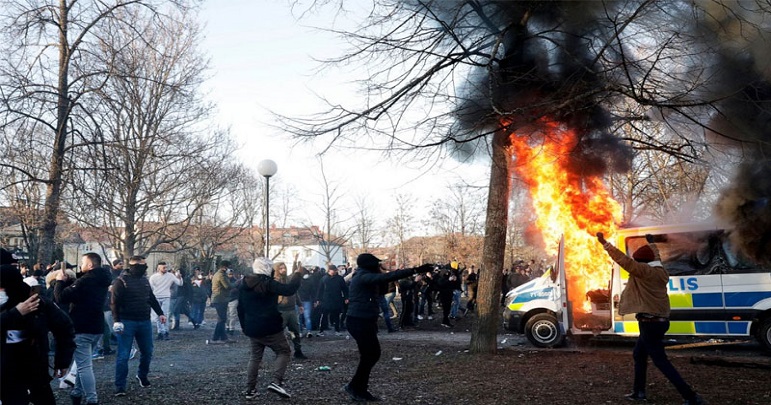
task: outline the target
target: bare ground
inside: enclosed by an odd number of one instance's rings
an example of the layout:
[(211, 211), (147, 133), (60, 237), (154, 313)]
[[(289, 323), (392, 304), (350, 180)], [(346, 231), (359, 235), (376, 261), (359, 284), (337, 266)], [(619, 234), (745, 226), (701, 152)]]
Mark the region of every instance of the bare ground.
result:
[[(536, 349), (520, 335), (499, 334), (500, 349), (497, 355), (473, 355), (467, 352), (473, 315), (460, 320), (452, 331), (439, 327), (439, 320), (423, 321), (419, 329), (380, 335), (383, 354), (372, 375), (370, 390), (388, 403), (407, 404), (624, 404), (623, 395), (629, 391), (632, 374), (631, 345), (629, 341), (605, 341), (579, 347), (572, 345), (558, 349)], [(280, 399), (273, 393), (263, 391), (270, 379), (260, 374), (261, 393), (259, 399), (248, 401), (243, 398), (248, 358), (248, 338), (238, 335), (236, 343), (214, 346), (204, 344), (210, 338), (214, 322), (211, 309), (207, 309), (207, 325), (197, 331), (183, 324), (183, 330), (172, 332), (172, 340), (156, 342), (150, 376), (151, 388), (141, 388), (134, 378), (139, 360), (130, 360), (128, 396), (113, 398), (114, 355), (94, 362), (101, 404), (239, 404), (243, 403), (284, 404), (338, 404), (350, 402), (341, 389), (353, 374), (357, 363), (355, 340), (330, 335), (303, 340), (303, 349), (309, 360), (292, 361), (287, 372), (285, 386), (292, 395), (292, 399)], [(737, 344), (669, 350), (670, 358), (683, 375), (710, 404), (771, 404), (771, 357), (762, 354), (757, 344)], [(652, 365), (649, 371), (649, 404), (682, 404), (676, 391)], [(69, 403), (68, 391), (56, 389), (59, 404)], [(268, 351), (262, 370), (272, 367), (273, 356)], [(318, 371), (319, 366), (329, 366), (332, 371)]]

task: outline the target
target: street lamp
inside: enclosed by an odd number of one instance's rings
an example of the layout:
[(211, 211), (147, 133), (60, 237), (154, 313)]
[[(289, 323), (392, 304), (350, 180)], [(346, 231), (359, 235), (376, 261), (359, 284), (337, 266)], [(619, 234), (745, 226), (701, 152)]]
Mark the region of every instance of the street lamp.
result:
[(265, 257), (269, 259), (269, 184), (269, 180), (277, 171), (277, 166), (275, 162), (269, 159), (259, 161), (258, 168), (259, 174), (265, 177), (265, 200), (264, 211), (265, 217), (264, 216), (265, 225)]

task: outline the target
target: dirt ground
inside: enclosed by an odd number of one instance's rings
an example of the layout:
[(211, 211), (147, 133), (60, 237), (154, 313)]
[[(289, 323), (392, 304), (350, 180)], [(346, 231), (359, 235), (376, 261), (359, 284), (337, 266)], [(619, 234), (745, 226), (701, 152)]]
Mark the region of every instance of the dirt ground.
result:
[[(453, 330), (440, 328), (440, 318), (422, 321), (418, 329), (387, 334), (383, 328), (380, 338), (384, 354), (372, 373), (370, 391), (384, 398), (384, 403), (405, 404), (625, 404), (623, 397), (630, 389), (632, 373), (631, 341), (597, 342), (579, 347), (572, 345), (557, 349), (536, 349), (521, 336), (501, 333), (498, 337), (500, 349), (497, 355), (473, 355), (467, 352), (473, 315), (458, 320)], [(273, 404), (341, 404), (351, 402), (341, 389), (353, 374), (357, 363), (355, 340), (332, 334), (303, 340), (303, 349), (309, 360), (291, 362), (287, 372), (285, 386), (293, 398), (283, 399), (263, 390), (270, 381), (262, 374), (272, 366), (273, 356), (267, 353), (260, 375), (260, 397), (250, 402), (243, 398), (248, 358), (248, 337), (236, 335), (237, 343), (213, 346), (205, 344), (214, 327), (214, 312), (209, 308), (207, 312), (207, 324), (197, 331), (183, 323), (183, 330), (171, 332), (172, 341), (156, 341), (150, 376), (151, 387), (141, 388), (134, 378), (138, 364), (138, 359), (129, 361), (128, 396), (113, 398), (114, 355), (94, 361), (100, 404), (233, 404), (250, 403)], [(771, 404), (771, 356), (763, 354), (757, 344), (746, 343), (667, 351), (673, 362), (686, 379), (711, 404)], [(682, 404), (676, 391), (651, 364), (649, 371), (648, 404)], [(59, 404), (69, 403), (68, 391), (55, 388)], [(331, 371), (319, 371), (319, 366), (329, 366)]]

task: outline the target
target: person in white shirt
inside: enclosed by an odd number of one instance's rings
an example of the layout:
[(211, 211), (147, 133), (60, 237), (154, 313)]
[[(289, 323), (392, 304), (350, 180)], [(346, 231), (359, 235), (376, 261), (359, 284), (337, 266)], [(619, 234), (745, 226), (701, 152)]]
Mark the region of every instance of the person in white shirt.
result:
[[(171, 286), (174, 285), (181, 286), (183, 282), (181, 276), (169, 272), (166, 262), (159, 262), (155, 273), (149, 277), (149, 282), (153, 293), (161, 306), (163, 314), (170, 314)], [(151, 311), (152, 321), (156, 324), (158, 333), (157, 340), (169, 340), (168, 324), (160, 321), (160, 317)]]

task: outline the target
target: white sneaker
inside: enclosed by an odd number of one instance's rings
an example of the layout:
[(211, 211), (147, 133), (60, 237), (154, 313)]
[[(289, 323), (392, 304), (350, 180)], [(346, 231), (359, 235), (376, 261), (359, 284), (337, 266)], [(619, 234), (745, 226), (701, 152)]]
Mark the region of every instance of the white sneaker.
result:
[(279, 385), (275, 383), (270, 383), (272, 384), (268, 385), (267, 390), (275, 392), (275, 393), (284, 398), (290, 398), (291, 396), (284, 388)]
[(433, 316), (429, 315), (428, 318), (428, 320), (432, 320), (435, 318)]
[(138, 349), (133, 347), (132, 348), (130, 352), (129, 360), (133, 359), (135, 358), (138, 351)]
[(420, 320), (422, 320), (425, 318), (421, 315), (419, 315), (416, 317)]

